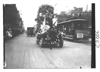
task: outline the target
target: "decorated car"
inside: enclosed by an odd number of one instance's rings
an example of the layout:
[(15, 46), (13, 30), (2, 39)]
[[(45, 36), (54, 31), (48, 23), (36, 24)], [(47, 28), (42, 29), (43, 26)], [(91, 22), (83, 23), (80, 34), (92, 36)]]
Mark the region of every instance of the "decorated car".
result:
[[(44, 47), (46, 45), (56, 45), (60, 47), (63, 47), (63, 38), (61, 33), (54, 28), (50, 28), (46, 29), (42, 29), (40, 33), (37, 34), (37, 38), (36, 43), (40, 45), (38, 46)], [(45, 31), (44, 32), (44, 30), (45, 30)]]

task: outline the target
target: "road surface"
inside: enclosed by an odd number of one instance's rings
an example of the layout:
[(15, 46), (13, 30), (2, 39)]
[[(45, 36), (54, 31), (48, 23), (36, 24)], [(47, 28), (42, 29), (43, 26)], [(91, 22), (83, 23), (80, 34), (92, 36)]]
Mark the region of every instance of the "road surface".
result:
[(42, 68), (47, 69), (71, 69), (75, 68), (73, 69), (86, 68), (91, 68), (91, 47), (90, 43), (81, 43), (75, 42), (64, 40), (64, 44), (63, 48), (54, 47), (51, 49), (48, 47), (43, 48), (39, 47), (36, 43), (36, 37), (27, 37), (27, 35), (25, 34), (21, 34), (23, 35), (20, 35), (10, 40), (5, 42), (5, 57), (6, 65), (5, 69), (38, 69)]

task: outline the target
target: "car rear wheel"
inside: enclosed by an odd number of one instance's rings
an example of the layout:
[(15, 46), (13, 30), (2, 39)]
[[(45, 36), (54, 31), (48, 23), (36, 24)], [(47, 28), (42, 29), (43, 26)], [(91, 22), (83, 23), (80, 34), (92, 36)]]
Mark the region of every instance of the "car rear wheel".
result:
[(61, 38), (59, 43), (59, 47), (62, 48), (63, 46), (63, 38)]
[(39, 46), (42, 47), (43, 47), (43, 39), (42, 37), (39, 41)]
[(36, 43), (37, 44), (39, 44), (39, 40), (37, 38)]

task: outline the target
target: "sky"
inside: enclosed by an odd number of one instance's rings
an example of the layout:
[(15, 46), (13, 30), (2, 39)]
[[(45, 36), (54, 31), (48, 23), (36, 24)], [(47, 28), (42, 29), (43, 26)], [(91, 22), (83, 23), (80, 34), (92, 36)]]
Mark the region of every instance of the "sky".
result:
[(16, 4), (17, 8), (19, 11), (21, 16), (24, 23), (25, 29), (28, 27), (34, 26), (36, 23), (34, 19), (36, 18), (37, 14), (37, 12), (39, 8), (42, 4), (48, 4), (53, 6), (55, 10), (54, 9), (54, 13), (60, 13), (62, 11), (67, 11), (73, 9), (73, 7), (83, 7), (83, 10), (86, 10), (86, 5), (88, 5), (88, 9), (90, 10), (91, 8), (91, 3), (89, 1), (85, 0), (20, 0), (14, 1), (15, 0), (11, 1), (11, 4)]

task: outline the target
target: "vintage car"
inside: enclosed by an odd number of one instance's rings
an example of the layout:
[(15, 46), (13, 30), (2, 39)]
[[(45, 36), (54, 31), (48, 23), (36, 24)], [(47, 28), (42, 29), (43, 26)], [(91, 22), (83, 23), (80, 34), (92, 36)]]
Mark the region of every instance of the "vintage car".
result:
[(49, 28), (47, 31), (43, 32), (41, 30), (41, 32), (37, 34), (37, 38), (36, 43), (40, 45), (42, 47), (44, 47), (46, 45), (58, 45), (59, 47), (63, 47), (63, 38), (61, 33), (59, 32), (54, 28)]
[(33, 27), (28, 27), (27, 30), (27, 36), (35, 36), (35, 32)]

